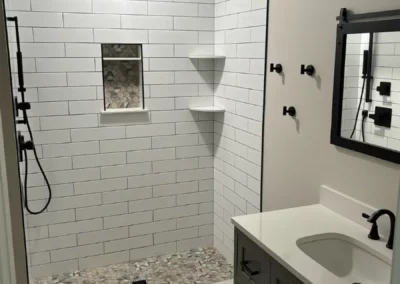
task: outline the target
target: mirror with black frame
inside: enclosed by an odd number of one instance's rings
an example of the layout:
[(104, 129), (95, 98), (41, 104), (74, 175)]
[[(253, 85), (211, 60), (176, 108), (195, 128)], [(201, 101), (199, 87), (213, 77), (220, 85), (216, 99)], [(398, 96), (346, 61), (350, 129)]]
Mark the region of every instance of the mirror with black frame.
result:
[(343, 147), (367, 154), (396, 163), (400, 163), (400, 10), (357, 15), (349, 13), (346, 9), (342, 9), (337, 30), (337, 43), (332, 123), (331, 143)]

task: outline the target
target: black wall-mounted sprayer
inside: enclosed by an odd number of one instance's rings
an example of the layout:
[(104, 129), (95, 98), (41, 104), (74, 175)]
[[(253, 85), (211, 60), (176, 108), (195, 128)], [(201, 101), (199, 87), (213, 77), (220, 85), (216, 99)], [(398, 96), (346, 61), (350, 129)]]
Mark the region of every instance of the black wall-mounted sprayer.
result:
[[(40, 162), (33, 140), (33, 136), (28, 117), (27, 112), (31, 107), (30, 103), (25, 101), (25, 95), (26, 89), (24, 85), (23, 62), (23, 58), (20, 46), (19, 27), (17, 17), (8, 17), (7, 20), (15, 24), (17, 48), (16, 56), (17, 60), (18, 76), (18, 80), (19, 86), (18, 91), (21, 95), (21, 101), (20, 103), (16, 97), (14, 100), (15, 113), (16, 117), (19, 117), (19, 111), (22, 111), (23, 120), (16, 119), (16, 124), (25, 124), (27, 128), (30, 138), (30, 140), (26, 141), (23, 135), (18, 131), (18, 146), (19, 160), (25, 163), (24, 183), (23, 184), (24, 188), (23, 192), (24, 200), (24, 205), (29, 214), (36, 215), (43, 213), (48, 207), (52, 198), (52, 192), (50, 184)], [(32, 150), (36, 161), (45, 181), (49, 194), (48, 199), (44, 207), (40, 210), (34, 211), (29, 208), (28, 199), (28, 178), (29, 174), (28, 167), (28, 160), (27, 151)]]

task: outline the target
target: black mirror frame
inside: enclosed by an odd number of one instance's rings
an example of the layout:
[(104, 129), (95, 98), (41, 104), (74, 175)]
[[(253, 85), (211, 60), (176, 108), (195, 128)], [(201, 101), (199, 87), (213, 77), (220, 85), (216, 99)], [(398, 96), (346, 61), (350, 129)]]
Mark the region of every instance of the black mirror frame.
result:
[[(363, 14), (350, 14), (346, 8), (342, 8), (338, 19), (339, 22), (337, 26), (336, 54), (335, 61), (334, 82), (331, 131), (331, 144), (352, 150), (372, 156), (398, 164), (400, 164), (400, 152), (377, 146), (372, 145), (341, 137), (342, 108), (343, 104), (344, 82), (347, 37), (348, 34), (391, 32), (400, 31), (400, 10), (396, 10)], [(354, 20), (357, 22), (349, 23)], [(385, 20), (382, 18), (391, 18)]]

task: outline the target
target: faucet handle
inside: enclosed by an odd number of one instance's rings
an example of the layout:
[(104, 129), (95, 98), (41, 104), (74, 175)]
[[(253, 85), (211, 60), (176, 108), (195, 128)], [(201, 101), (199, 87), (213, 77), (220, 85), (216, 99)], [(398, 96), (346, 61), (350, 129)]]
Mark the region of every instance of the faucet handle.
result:
[(368, 222), (372, 223), (371, 231), (370, 232), (368, 236), (369, 239), (376, 240), (380, 240), (380, 238), (378, 230), (378, 226), (376, 222), (371, 222), (370, 219), (371, 216), (365, 213), (362, 213), (362, 217), (366, 219), (367, 219)]

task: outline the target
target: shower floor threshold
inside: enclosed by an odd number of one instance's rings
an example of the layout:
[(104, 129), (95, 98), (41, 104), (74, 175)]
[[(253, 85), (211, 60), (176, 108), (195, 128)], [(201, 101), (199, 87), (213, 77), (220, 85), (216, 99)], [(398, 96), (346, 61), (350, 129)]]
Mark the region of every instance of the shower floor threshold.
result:
[(226, 260), (216, 249), (212, 248), (199, 248), (188, 251), (147, 258), (141, 260), (110, 265), (87, 269), (71, 273), (67, 273), (38, 278), (30, 282), (30, 284), (96, 284), (100, 283), (111, 284), (130, 284), (135, 281), (146, 280), (148, 284), (190, 284), (194, 283), (199, 284), (213, 284), (226, 281), (233, 278), (233, 267)]

